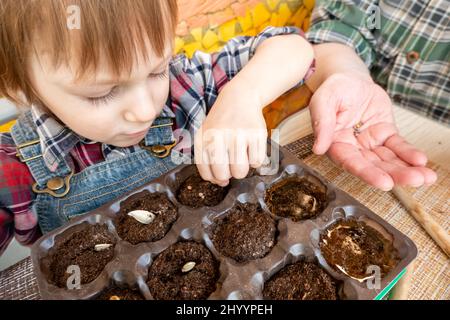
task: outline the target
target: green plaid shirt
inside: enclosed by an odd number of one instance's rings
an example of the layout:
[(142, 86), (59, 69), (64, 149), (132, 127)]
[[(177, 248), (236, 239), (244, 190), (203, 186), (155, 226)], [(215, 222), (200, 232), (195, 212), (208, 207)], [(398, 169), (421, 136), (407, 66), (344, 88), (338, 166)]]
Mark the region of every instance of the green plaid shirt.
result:
[[(345, 44), (352, 47), (370, 69), (374, 80), (385, 88), (394, 102), (446, 124), (450, 125), (450, 84), (449, 77), (450, 47), (450, 0), (346, 0), (337, 1), (325, 0), (316, 0), (316, 6), (312, 16), (311, 27), (307, 34), (308, 40), (313, 43), (336, 42)], [(376, 24), (377, 11), (379, 15), (379, 25)]]

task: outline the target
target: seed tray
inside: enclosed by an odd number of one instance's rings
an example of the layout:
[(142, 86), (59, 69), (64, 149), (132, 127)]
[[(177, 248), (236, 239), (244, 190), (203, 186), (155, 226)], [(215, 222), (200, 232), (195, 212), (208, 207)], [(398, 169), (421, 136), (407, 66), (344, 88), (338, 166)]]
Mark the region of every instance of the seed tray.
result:
[[(45, 235), (33, 245), (31, 255), (42, 299), (92, 299), (111, 286), (138, 288), (145, 299), (153, 299), (146, 282), (149, 268), (157, 255), (178, 241), (194, 241), (204, 244), (212, 253), (219, 263), (220, 276), (216, 289), (207, 299), (263, 299), (262, 293), (265, 282), (286, 265), (302, 260), (314, 261), (339, 283), (339, 298), (344, 299), (381, 299), (402, 276), (407, 266), (413, 261), (417, 254), (417, 248), (410, 239), (355, 199), (326, 180), (317, 172), (292, 155), (285, 149), (280, 147), (279, 161), (271, 165), (279, 164), (272, 175), (263, 175), (257, 170), (242, 180), (232, 180), (229, 191), (224, 200), (216, 206), (193, 209), (179, 203), (176, 197), (177, 189), (185, 179), (196, 171), (195, 165), (182, 165), (136, 190), (93, 211), (72, 219), (65, 225)], [(330, 226), (344, 219), (353, 219), (364, 222), (378, 231), (391, 242), (398, 253), (398, 262), (394, 268), (381, 279), (378, 287), (368, 285), (368, 280), (363, 281), (357, 280), (331, 267), (322, 255), (319, 243), (321, 234)], [(76, 232), (84, 228), (89, 224), (105, 224), (116, 241), (114, 248), (114, 257), (95, 280), (76, 289), (59, 288), (48, 281), (49, 271), (42, 262), (53, 252), (56, 245)], [(277, 235), (276, 242), (271, 251), (263, 258), (241, 263), (222, 255), (214, 245), (212, 240), (212, 231), (216, 221), (225, 215), (237, 203), (258, 203), (265, 212), (273, 216), (277, 224)], [(157, 241), (133, 245), (121, 239), (116, 231), (114, 222), (122, 201), (129, 197), (145, 191), (164, 193), (178, 209), (178, 217), (164, 237)], [(327, 196), (327, 204), (324, 210), (314, 218), (294, 222), (289, 218), (275, 216), (269, 211), (264, 199), (266, 190), (278, 182), (291, 177), (301, 177), (323, 189)]]

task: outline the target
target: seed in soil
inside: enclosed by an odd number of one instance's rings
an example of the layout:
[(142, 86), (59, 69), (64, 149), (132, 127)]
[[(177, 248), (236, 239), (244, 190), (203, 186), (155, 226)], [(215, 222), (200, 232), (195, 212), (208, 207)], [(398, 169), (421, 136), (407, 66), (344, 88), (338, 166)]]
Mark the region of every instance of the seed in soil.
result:
[(288, 265), (283, 268), (274, 275), (264, 284), (263, 295), (266, 300), (338, 300), (338, 283), (316, 263), (312, 262), (301, 261), (296, 263)]
[(374, 276), (368, 269), (371, 266), (379, 266), (381, 273), (381, 277), (383, 277), (396, 266), (400, 259), (397, 249), (393, 246), (392, 241), (387, 240), (382, 234), (364, 222), (353, 219), (339, 220), (326, 229), (320, 236), (320, 247), (322, 254), (330, 266), (336, 270), (341, 272), (352, 278), (362, 282)]
[(222, 202), (226, 196), (229, 190), (229, 186), (225, 187), (219, 186), (208, 181), (203, 180), (197, 170), (193, 175), (190, 176), (182, 183), (177, 191), (177, 200), (184, 205), (188, 206), (192, 208), (207, 207), (215, 206)]
[[(192, 241), (175, 243), (159, 254), (155, 259), (149, 269), (147, 284), (154, 299), (159, 300), (198, 300), (207, 299), (216, 289), (219, 276), (219, 264), (210, 251), (202, 244)], [(183, 268), (186, 264), (195, 262), (195, 267), (187, 272), (183, 272)]]
[(139, 222), (143, 224), (149, 224), (153, 222), (156, 216), (156, 215), (151, 212), (144, 210), (135, 210), (128, 213), (128, 215), (132, 217)]
[(269, 210), (275, 215), (288, 218), (295, 222), (306, 219), (316, 218), (325, 208), (327, 205), (327, 196), (325, 187), (317, 184), (304, 177), (293, 176), (282, 180), (280, 182), (276, 183), (267, 190), (265, 196), (265, 202)]
[[(41, 260), (41, 266), (43, 273), (47, 275), (49, 282), (61, 288), (67, 288), (67, 281), (71, 274), (67, 272), (69, 266), (76, 265), (80, 268), (81, 279), (80, 283), (85, 284), (90, 283), (98, 277), (105, 267), (114, 257), (114, 247), (116, 242), (113, 236), (110, 234), (106, 225), (92, 225), (84, 223), (82, 229), (67, 236), (63, 234), (56, 238), (54, 247), (49, 250), (49, 254)], [(103, 245), (103, 249), (98, 251), (94, 248), (99, 244)], [(107, 248), (104, 244), (108, 244)], [(80, 228), (80, 226), (75, 227)]]
[(112, 246), (114, 245), (112, 244), (97, 244), (94, 246), (94, 250), (98, 252), (103, 251), (108, 249)]
[(120, 210), (115, 220), (116, 229), (121, 238), (133, 244), (137, 244), (143, 242), (152, 242), (160, 240), (164, 237), (178, 217), (178, 209), (174, 206), (165, 193), (152, 193), (147, 190), (145, 190), (129, 197), (120, 204)]
[(194, 262), (189, 262), (185, 264), (182, 268), (182, 272), (185, 273), (190, 271), (195, 267), (196, 263)]
[(215, 247), (220, 253), (239, 262), (244, 262), (262, 258), (268, 254), (276, 243), (277, 224), (273, 218), (267, 213), (263, 212), (259, 205), (250, 203), (244, 204), (239, 203), (222, 216), (215, 220), (212, 233), (212, 240)]

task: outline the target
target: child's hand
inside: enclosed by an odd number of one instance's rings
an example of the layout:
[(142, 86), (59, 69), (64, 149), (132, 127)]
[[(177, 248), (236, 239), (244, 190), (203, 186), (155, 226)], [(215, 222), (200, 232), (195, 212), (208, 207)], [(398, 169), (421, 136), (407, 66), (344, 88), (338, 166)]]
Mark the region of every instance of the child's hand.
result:
[(241, 90), (237, 91), (233, 89), (233, 85), (230, 83), (223, 89), (195, 137), (194, 147), (195, 159), (199, 172), (202, 178), (222, 186), (228, 185), (230, 178), (242, 179), (247, 175), (250, 167), (256, 168), (262, 165), (266, 155), (267, 133), (266, 125), (262, 112), (261, 104), (257, 95), (250, 92)]
[(314, 52), (310, 44), (301, 36), (294, 34), (290, 34), (269, 38), (259, 45), (255, 54), (235, 77), (224, 87), (195, 138), (194, 149), (196, 162), (201, 176), (205, 179), (221, 185), (226, 185), (231, 177), (238, 178), (244, 178), (247, 174), (250, 166), (256, 168), (262, 165), (266, 157), (267, 131), (262, 112), (263, 107), (269, 104), (281, 95), (299, 83), (307, 74), (312, 64)]

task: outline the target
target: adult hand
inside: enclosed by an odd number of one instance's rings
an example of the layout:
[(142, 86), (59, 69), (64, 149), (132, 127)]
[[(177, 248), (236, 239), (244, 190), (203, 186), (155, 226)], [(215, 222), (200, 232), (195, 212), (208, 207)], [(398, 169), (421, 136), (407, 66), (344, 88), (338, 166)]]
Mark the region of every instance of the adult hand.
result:
[(418, 187), (424, 184), (433, 184), (437, 178), (435, 172), (425, 166), (427, 162), (426, 155), (404, 140), (399, 134), (394, 121), (391, 101), (384, 89), (356, 72), (350, 73), (336, 73), (327, 78), (314, 93), (310, 103), (310, 109), (315, 137), (313, 152), (320, 155), (325, 153), (337, 164), (352, 174), (360, 178), (369, 184), (386, 191), (391, 190), (394, 185), (398, 185)]

